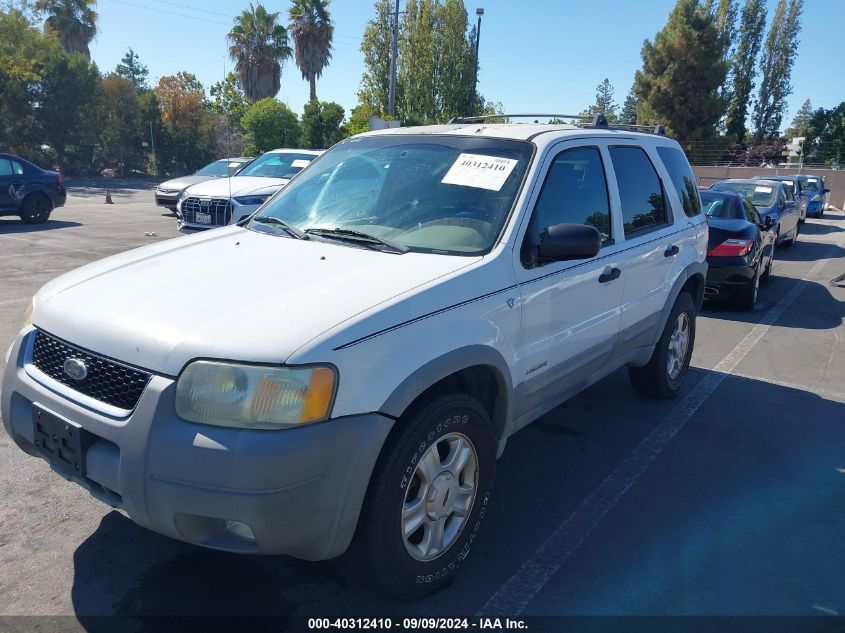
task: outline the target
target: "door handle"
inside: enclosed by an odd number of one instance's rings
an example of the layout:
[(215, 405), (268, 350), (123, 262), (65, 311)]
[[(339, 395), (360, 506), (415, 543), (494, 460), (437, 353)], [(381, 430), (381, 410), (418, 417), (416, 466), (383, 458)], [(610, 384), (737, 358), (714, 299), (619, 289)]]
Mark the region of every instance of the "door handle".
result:
[(676, 245), (670, 245), (664, 252), (664, 256), (668, 258), (677, 255), (679, 252), (679, 247)]
[(599, 283), (606, 283), (616, 279), (620, 277), (622, 271), (618, 268), (614, 267), (606, 270), (600, 275), (599, 279)]

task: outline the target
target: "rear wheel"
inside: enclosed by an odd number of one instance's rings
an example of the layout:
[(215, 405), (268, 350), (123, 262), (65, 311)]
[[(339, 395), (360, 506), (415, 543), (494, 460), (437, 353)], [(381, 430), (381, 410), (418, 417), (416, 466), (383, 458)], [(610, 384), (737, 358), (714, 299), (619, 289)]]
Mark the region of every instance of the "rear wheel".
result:
[(761, 277), (761, 282), (767, 283), (770, 281), (772, 272), (774, 255), (774, 244), (773, 244), (767, 264)]
[(753, 279), (745, 287), (741, 287), (736, 290), (735, 301), (736, 305), (741, 309), (746, 310), (753, 310), (756, 304), (761, 276), (760, 271), (760, 263), (754, 269)]
[(379, 589), (398, 598), (419, 597), (435, 590), (448, 581), (470, 553), (489, 503), (495, 472), (496, 443), (488, 414), (478, 401), (465, 394), (454, 393), (437, 396), (417, 406), (396, 423), (402, 426), (386, 447), (373, 474), (361, 516), (357, 545), (364, 564), (371, 570), (369, 576)]
[(52, 204), (49, 198), (43, 194), (29, 194), (23, 201), (21, 205), (20, 214), (21, 220), (28, 224), (40, 224), (46, 222), (52, 211)]
[(645, 366), (628, 368), (630, 381), (635, 390), (646, 396), (665, 399), (674, 398), (677, 394), (689, 365), (695, 338), (695, 329), (696, 307), (691, 295), (687, 292), (682, 292), (678, 297), (672, 309), (660, 339), (655, 347), (651, 358)]

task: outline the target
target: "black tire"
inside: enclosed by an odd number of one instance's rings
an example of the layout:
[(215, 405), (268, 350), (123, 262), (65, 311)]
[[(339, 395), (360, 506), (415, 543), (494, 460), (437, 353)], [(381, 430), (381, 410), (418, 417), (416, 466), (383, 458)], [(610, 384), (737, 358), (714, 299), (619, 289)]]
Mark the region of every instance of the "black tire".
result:
[(754, 271), (754, 278), (746, 285), (735, 289), (734, 302), (739, 309), (749, 311), (753, 310), (756, 304), (757, 300), (760, 278), (759, 262)]
[(769, 259), (760, 280), (764, 283), (768, 283), (771, 279), (773, 265), (774, 255), (774, 245), (773, 243)]
[[(676, 397), (685, 375), (689, 366), (695, 339), (695, 327), (696, 309), (692, 296), (687, 292), (681, 292), (672, 309), (661, 336), (648, 363), (641, 367), (629, 367), (628, 371), (631, 384), (638, 393), (650, 397), (664, 399), (670, 399)], [(670, 345), (674, 329), (681, 313), (685, 314), (688, 322), (689, 336), (686, 352), (677, 375), (670, 377), (668, 366)]]
[(790, 248), (794, 246), (796, 242), (799, 235), (800, 229), (800, 223), (796, 225), (796, 226), (791, 238), (783, 243), (786, 248)]
[[(356, 546), (357, 559), (371, 571), (367, 576), (378, 589), (396, 598), (404, 599), (420, 597), (434, 591), (449, 581), (470, 553), (489, 503), (495, 474), (496, 443), (488, 414), (478, 401), (464, 394), (452, 393), (435, 397), (416, 405), (397, 422), (397, 427), (386, 445), (372, 476), (359, 522)], [(422, 499), (424, 482), (417, 471), (429, 449), (439, 450), (457, 435), (468, 441), (474, 450), (475, 466), (474, 477), (475, 491), (469, 512), (456, 529), (456, 534), (444, 550), (429, 560), (420, 560), (412, 556), (403, 533), (403, 507), (413, 501), (410, 496)], [(442, 453), (436, 453), (437, 469), (442, 467)], [(449, 493), (447, 489), (441, 509), (445, 512)], [(421, 524), (418, 529), (427, 535), (428, 525)], [(447, 527), (455, 515), (443, 520)], [(416, 531), (409, 534), (409, 542), (417, 536)], [(462, 486), (460, 478), (455, 485)], [(456, 491), (453, 501), (459, 498)]]
[(21, 220), (28, 224), (41, 224), (47, 221), (53, 209), (52, 203), (46, 195), (39, 193), (34, 193), (29, 195), (21, 202), (20, 214)]

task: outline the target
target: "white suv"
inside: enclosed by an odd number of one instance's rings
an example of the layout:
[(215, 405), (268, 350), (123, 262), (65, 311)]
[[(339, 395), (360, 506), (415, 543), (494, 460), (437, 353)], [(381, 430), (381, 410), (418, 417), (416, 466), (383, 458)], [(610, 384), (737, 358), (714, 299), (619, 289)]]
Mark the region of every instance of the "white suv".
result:
[[(675, 396), (689, 365), (706, 275), (707, 229), (693, 175), (679, 144), (661, 135), (609, 127), (601, 121), (581, 126), (496, 124), (476, 119), (439, 126), (385, 130), (346, 139), (313, 162), (245, 224), (147, 246), (85, 266), (48, 283), (34, 298), (32, 317), (11, 348), (3, 385), (2, 414), (7, 432), (25, 452), (48, 459), (52, 467), (147, 528), (187, 542), (237, 552), (284, 554), (314, 560), (338, 556), (355, 540), (370, 570), (366, 575), (390, 593), (407, 596), (428, 592), (448, 579), (469, 554), (491, 498), (496, 461), (513, 433), (619, 367), (628, 366), (633, 386), (641, 393), (662, 398)], [(174, 268), (196, 270), (189, 285), (171, 274)]]

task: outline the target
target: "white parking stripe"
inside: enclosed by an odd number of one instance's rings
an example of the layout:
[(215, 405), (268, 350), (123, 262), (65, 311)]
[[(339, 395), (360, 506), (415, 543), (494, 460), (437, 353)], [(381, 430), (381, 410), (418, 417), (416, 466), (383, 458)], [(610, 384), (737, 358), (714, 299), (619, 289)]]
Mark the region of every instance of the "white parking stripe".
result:
[(605, 480), (557, 528), (481, 608), (475, 616), (515, 616), (520, 614), (585, 540), (621, 498), (634, 484), (707, 399), (733, 371), (807, 286), (810, 278), (816, 275), (829, 260), (825, 258), (818, 261), (807, 274), (807, 278), (798, 281), (784, 298), (765, 313), (760, 321), (673, 409), (667, 416)]

